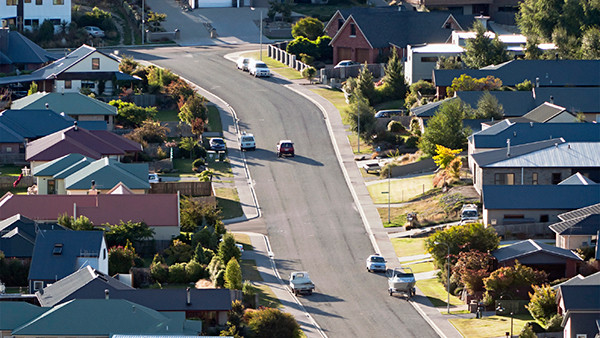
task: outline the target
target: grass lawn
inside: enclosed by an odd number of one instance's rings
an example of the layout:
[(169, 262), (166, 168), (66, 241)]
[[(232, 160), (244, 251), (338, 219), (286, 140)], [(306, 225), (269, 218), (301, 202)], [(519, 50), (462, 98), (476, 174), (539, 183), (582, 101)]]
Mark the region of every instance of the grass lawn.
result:
[(215, 188), (215, 194), (217, 197), (217, 203), (222, 211), (222, 215), (224, 219), (228, 219), (243, 216), (243, 212), (241, 206), (239, 202), (239, 197), (237, 193), (237, 189), (233, 188)]
[[(435, 307), (447, 307), (447, 293), (446, 289), (443, 284), (438, 281), (438, 280), (434, 278), (430, 279), (421, 280), (417, 281), (417, 286), (429, 299)], [(450, 295), (450, 303), (451, 307), (454, 306), (462, 305), (463, 303), (459, 298), (453, 295)], [(490, 335), (487, 336), (490, 337)]]
[(426, 238), (392, 238), (391, 241), (394, 247), (397, 256), (400, 257), (412, 256), (416, 255), (425, 254), (424, 242)]
[(211, 104), (207, 105), (208, 111), (208, 129), (211, 131), (217, 131), (222, 132), (222, 125), (220, 115), (218, 110), (216, 106), (215, 106)]
[(22, 167), (21, 166), (7, 165), (0, 165), (0, 176), (16, 176), (20, 175), (22, 171), (21, 172)]
[(223, 177), (233, 177), (233, 176), (230, 164), (228, 161), (218, 162), (214, 161), (216, 162), (211, 162), (207, 163), (209, 169), (213, 170), (215, 176), (219, 176), (219, 179)]
[[(300, 72), (295, 70), (296, 69), (291, 68), (284, 64), (269, 57), (267, 52), (266, 47), (263, 46), (263, 51), (262, 55), (263, 55), (262, 61), (272, 70), (276, 72), (282, 76), (290, 80), (302, 79), (303, 78)], [(250, 52), (242, 54), (243, 56), (255, 59), (259, 59), (260, 52)]]
[(317, 89), (312, 89), (312, 91), (326, 99), (334, 105), (338, 110), (340, 114), (344, 114), (345, 109), (349, 107), (345, 100), (344, 94), (341, 90), (335, 89), (329, 89), (319, 88)]
[(180, 174), (185, 174), (183, 173), (191, 174), (195, 174), (193, 170), (192, 171), (192, 166), (193, 160), (189, 159), (173, 159), (173, 168), (177, 170), (179, 175)]
[[(510, 316), (495, 316), (484, 317), (480, 319), (473, 318), (469, 319), (457, 318), (449, 320), (464, 337), (471, 338), (501, 337), (505, 336), (506, 332), (510, 332), (511, 326), (511, 320)], [(534, 319), (528, 314), (520, 314), (513, 317), (513, 336), (518, 336), (525, 324)]]
[(384, 102), (375, 106), (374, 108), (376, 111), (390, 109), (404, 109), (404, 101), (405, 100), (401, 99), (400, 100), (396, 100)]
[(269, 286), (262, 284), (257, 285), (253, 285), (257, 288), (257, 293), (259, 296), (259, 306), (282, 309), (282, 304), (270, 288)]
[(178, 112), (177, 110), (159, 110), (157, 113), (156, 117), (159, 121), (163, 122), (168, 121), (179, 121)]
[(250, 238), (248, 235), (240, 233), (232, 233), (233, 236), (237, 243), (242, 244), (245, 251), (248, 250), (253, 250), (253, 246), (252, 246)]
[(425, 262), (413, 264), (408, 264), (404, 263), (403, 265), (404, 265), (411, 268), (414, 274), (415, 273), (419, 273), (431, 271), (435, 270), (433, 263), (433, 262), (429, 261), (431, 262)]
[(256, 261), (254, 260), (242, 259), (241, 262), (242, 278), (243, 280), (247, 280), (252, 282), (256, 282), (263, 281), (263, 280), (258, 271), (256, 267)]
[[(404, 226), (407, 221), (406, 213), (401, 212), (403, 209), (395, 207), (390, 207), (388, 211), (388, 207), (379, 207), (377, 209), (380, 215), (383, 224), (385, 228), (392, 227), (397, 227)], [(389, 217), (390, 222), (387, 221)]]
[[(402, 179), (397, 179), (391, 180), (391, 203), (399, 203), (410, 199), (421, 194), (425, 191), (430, 190), (433, 186), (432, 181), (434, 174), (426, 175)], [(388, 195), (381, 192), (388, 192), (388, 180), (382, 180), (381, 182), (369, 185), (367, 187), (374, 203), (378, 204), (387, 203), (388, 201)]]

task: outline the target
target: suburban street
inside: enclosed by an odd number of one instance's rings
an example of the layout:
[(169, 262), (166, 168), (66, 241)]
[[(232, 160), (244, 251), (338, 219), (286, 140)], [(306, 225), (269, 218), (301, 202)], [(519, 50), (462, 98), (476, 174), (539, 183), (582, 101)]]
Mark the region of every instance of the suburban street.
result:
[[(238, 116), (240, 129), (253, 133), (257, 143), (257, 151), (245, 153), (263, 217), (253, 221), (268, 234), (279, 273), (285, 281), (293, 270), (308, 270), (317, 288), (313, 295), (300, 297), (301, 302), (329, 337), (378, 337), (393, 336), (436, 337), (436, 333), (404, 298), (388, 296), (386, 277), (382, 274), (372, 274), (365, 271), (364, 261), (373, 249), (337, 162), (321, 111), (310, 101), (284, 87), (289, 81), (278, 77), (256, 79), (236, 69), (234, 63), (222, 57), (235, 50), (231, 47), (170, 47), (132, 50), (122, 50), (123, 54), (132, 55), (137, 59), (151, 62), (169, 69), (216, 95), (232, 106)], [(274, 145), (281, 139), (290, 139), (295, 143), (296, 157), (277, 158)], [(258, 46), (244, 46), (248, 49)]]

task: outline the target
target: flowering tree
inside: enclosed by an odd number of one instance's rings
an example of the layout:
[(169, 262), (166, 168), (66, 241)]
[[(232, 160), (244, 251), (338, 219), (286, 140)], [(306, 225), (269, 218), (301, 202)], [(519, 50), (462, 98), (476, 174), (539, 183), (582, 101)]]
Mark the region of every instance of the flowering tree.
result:
[(538, 285), (546, 281), (548, 274), (543, 271), (537, 271), (530, 267), (524, 266), (517, 261), (514, 266), (506, 267), (502, 267), (490, 274), (491, 275), (484, 280), (484, 284), (487, 291), (494, 294), (496, 298), (501, 295), (506, 294), (518, 299), (528, 299), (528, 294), (532, 289), (532, 285)]

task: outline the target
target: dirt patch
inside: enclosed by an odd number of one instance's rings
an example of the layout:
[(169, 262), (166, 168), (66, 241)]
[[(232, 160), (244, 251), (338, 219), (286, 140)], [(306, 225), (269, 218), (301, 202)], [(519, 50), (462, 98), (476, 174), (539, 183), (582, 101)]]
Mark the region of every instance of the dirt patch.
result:
[(449, 188), (448, 194), (460, 194), (466, 198), (467, 199), (475, 199), (479, 200), (480, 196), (472, 185), (469, 185), (465, 186), (455, 186), (450, 189)]

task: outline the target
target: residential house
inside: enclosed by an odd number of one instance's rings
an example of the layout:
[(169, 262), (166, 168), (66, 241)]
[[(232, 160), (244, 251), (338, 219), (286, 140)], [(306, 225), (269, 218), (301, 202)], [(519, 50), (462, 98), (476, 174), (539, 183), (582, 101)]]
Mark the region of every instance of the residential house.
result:
[(104, 194), (120, 183), (126, 186), (130, 192), (141, 194), (147, 193), (150, 188), (148, 180), (148, 163), (122, 163), (107, 157), (95, 160), (80, 154), (72, 153), (52, 161), (36, 166), (32, 173), (37, 182), (38, 194), (93, 194), (100, 193)]
[(41, 230), (63, 230), (63, 228), (57, 224), (53, 223), (44, 223), (36, 222), (20, 214), (19, 213), (0, 221), (0, 249), (6, 258), (15, 258), (26, 261), (30, 261), (32, 256), (37, 232)]
[(11, 337), (12, 330), (25, 324), (32, 319), (42, 315), (50, 309), (44, 308), (26, 302), (18, 301), (0, 301), (0, 326), (0, 337)]
[(541, 185), (558, 184), (566, 178), (578, 172), (595, 182), (600, 182), (600, 142), (567, 142), (561, 138), (547, 140), (512, 146), (509, 140), (506, 148), (475, 153), (470, 155), (473, 162), (473, 184), (478, 193), (482, 194), (482, 186), (501, 185)]
[[(74, 119), (63, 114), (59, 114), (50, 109), (36, 110), (11, 110), (0, 111), (0, 163), (9, 164), (20, 164), (25, 162), (25, 148), (28, 142), (53, 133), (73, 125)], [(105, 130), (107, 125), (103, 122), (98, 123), (94, 121), (85, 121), (79, 123), (80, 127), (90, 130)]]
[(446, 58), (453, 57), (460, 57), (463, 52), (463, 48), (457, 45), (444, 43), (440, 44), (426, 44), (420, 45), (407, 45), (407, 51), (406, 60), (404, 63), (404, 73), (406, 82), (410, 85), (421, 80), (432, 82), (432, 72), (436, 67), (438, 60), (442, 57)]
[(1, 27), (5, 27), (14, 26), (20, 29), (32, 30), (38, 28), (45, 20), (49, 20), (55, 27), (56, 30), (64, 21), (68, 24), (71, 22), (71, 0), (61, 0), (47, 1), (37, 0), (35, 1), (25, 1), (21, 4), (17, 1), (12, 1), (0, 2), (0, 11)]
[(139, 81), (139, 78), (120, 72), (118, 68), (120, 62), (116, 57), (102, 52), (93, 47), (83, 45), (65, 56), (42, 68), (36, 70), (30, 74), (0, 78), (0, 87), (29, 87), (30, 82), (36, 82), (40, 91), (65, 93), (70, 92), (79, 92), (85, 88), (98, 95), (113, 95), (118, 92), (115, 81)]
[(333, 55), (334, 63), (344, 60), (351, 60), (363, 63), (376, 63), (389, 55), (391, 47), (396, 48), (400, 57), (405, 58), (407, 46), (425, 43), (445, 43), (451, 35), (453, 29), (463, 30), (473, 25), (474, 16), (454, 15), (447, 12), (420, 12), (407, 10), (403, 7), (388, 7), (386, 8), (353, 8), (338, 10), (329, 21), (325, 28), (325, 32), (332, 37), (330, 44), (333, 48)]
[(110, 224), (118, 224), (122, 221), (143, 222), (155, 231), (154, 239), (158, 241), (162, 240), (169, 241), (180, 234), (179, 211), (179, 196), (175, 194), (118, 194), (112, 193), (93, 195), (14, 195), (7, 192), (0, 200), (0, 220), (5, 219), (19, 213), (33, 220), (48, 221), (56, 221), (59, 216), (63, 214), (74, 217), (85, 216), (95, 225)]
[(598, 337), (600, 330), (598, 326), (600, 309), (600, 279), (598, 273), (573, 282), (558, 286), (557, 297), (558, 313), (562, 315), (563, 337), (568, 338)]
[[(38, 92), (12, 102), (11, 108), (19, 110), (22, 109), (50, 109), (65, 114), (81, 123), (89, 121), (96, 121), (96, 123), (104, 122), (107, 130), (114, 131), (114, 119), (117, 114), (117, 108), (99, 100), (77, 92)], [(85, 127), (82, 123), (80, 127)]]
[(506, 148), (508, 139), (511, 147), (555, 138), (561, 138), (569, 142), (600, 142), (600, 124), (592, 123), (553, 123), (515, 122), (510, 119), (506, 119), (473, 134), (468, 137), (468, 155), (469, 167), (474, 173), (474, 164), (472, 159), (472, 155), (478, 153), (495, 149)]
[(490, 253), (496, 258), (497, 266), (502, 267), (511, 266), (515, 265), (517, 261), (522, 264), (538, 270), (545, 271), (549, 275), (548, 280), (551, 281), (566, 277), (570, 278), (576, 275), (578, 265), (582, 260), (580, 257), (571, 251), (529, 239), (512, 244), (495, 250)]
[(600, 60), (521, 60), (517, 59), (508, 61), (498, 65), (492, 65), (479, 69), (437, 69), (433, 70), (433, 82), (436, 88), (436, 96), (440, 99), (446, 97), (446, 88), (451, 86), (454, 79), (459, 77), (463, 74), (476, 78), (484, 78), (488, 76), (493, 76), (501, 80), (504, 86), (514, 87), (528, 79), (535, 87), (557, 87), (587, 88), (595, 87), (596, 93), (600, 92), (600, 77), (596, 76), (600, 71)]
[(600, 231), (600, 203), (557, 215), (560, 221), (549, 226), (552, 231), (556, 234), (556, 246), (561, 248), (573, 250), (581, 247), (590, 246), (595, 246), (598, 241), (598, 234)]
[(75, 299), (47, 310), (43, 314), (31, 318), (19, 326), (12, 328), (11, 333), (14, 338), (32, 338), (44, 336), (109, 338), (117, 334), (134, 334), (146, 337), (154, 335), (164, 337), (198, 336), (202, 331), (202, 321), (186, 320), (184, 312), (161, 313), (141, 305), (123, 299)]
[(180, 311), (185, 312), (187, 319), (200, 318), (206, 323), (213, 322), (218, 325), (225, 325), (228, 318), (227, 312), (231, 310), (231, 302), (242, 297), (233, 290), (225, 289), (198, 289), (194, 288), (182, 289), (135, 289), (111, 277), (97, 271), (88, 266), (35, 293), (42, 307), (53, 307), (74, 299), (124, 299), (147, 307), (160, 312), (167, 312)]
[(596, 203), (600, 203), (600, 184), (592, 185), (485, 185), (482, 190), (483, 210), (483, 222), (487, 225), (493, 225), (498, 231), (498, 226), (505, 226), (513, 224), (511, 233), (527, 233), (525, 224), (540, 224), (535, 229), (536, 234), (545, 234), (549, 232), (548, 225), (559, 221), (558, 215)]
[(47, 285), (55, 282), (88, 265), (103, 273), (108, 273), (108, 253), (103, 231), (61, 231), (43, 230), (38, 233), (36, 240), (28, 279), (31, 292), (41, 289)]
[(551, 103), (545, 102), (534, 109), (521, 117), (525, 120), (525, 122), (552, 123), (568, 123), (577, 122), (577, 119), (575, 115), (569, 112), (563, 107)]
[(428, 10), (434, 11), (440, 9), (446, 10), (467, 15), (475, 14), (476, 15), (488, 16), (491, 20), (501, 24), (514, 25), (514, 16), (518, 11), (519, 0), (493, 0), (489, 1), (443, 0), (407, 0), (406, 3), (416, 8), (420, 7), (424, 7)]
[[(11, 31), (6, 27), (0, 27), (0, 73), (8, 73), (24, 71), (30, 71), (35, 70), (57, 59), (57, 56), (46, 51), (23, 35), (16, 31)], [(0, 2), (0, 7), (3, 5)]]
[(31, 162), (31, 168), (34, 172), (36, 167), (42, 164), (72, 153), (82, 154), (93, 159), (98, 159), (106, 157), (113, 158), (119, 160), (125, 156), (131, 156), (138, 152), (142, 151), (142, 146), (138, 143), (121, 136), (108, 131), (98, 130), (88, 130), (81, 128), (76, 124), (72, 126), (28, 143), (25, 152), (27, 161)]

